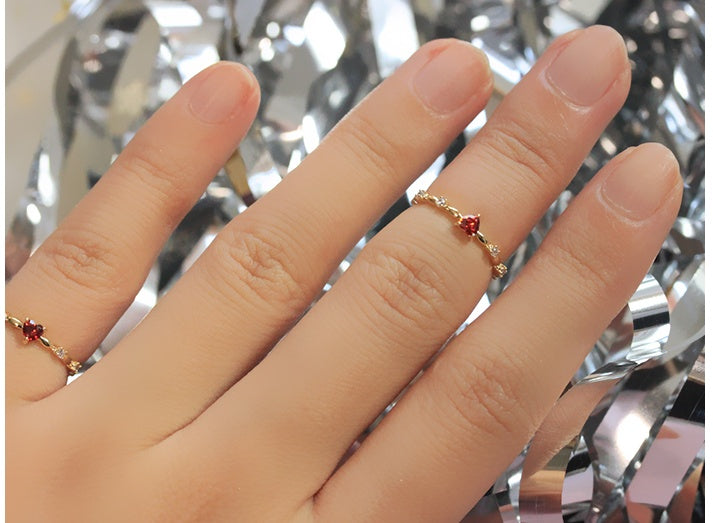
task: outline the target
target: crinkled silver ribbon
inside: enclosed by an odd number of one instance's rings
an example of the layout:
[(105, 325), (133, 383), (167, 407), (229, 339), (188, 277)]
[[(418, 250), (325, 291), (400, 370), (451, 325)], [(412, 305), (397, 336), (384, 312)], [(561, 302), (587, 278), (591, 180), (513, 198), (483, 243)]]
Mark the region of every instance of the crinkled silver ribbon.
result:
[(271, 189), (316, 147), (334, 124), (424, 42), (449, 35), (469, 41), (486, 52), (495, 76), (494, 100), (353, 249), (324, 288), (326, 292), (374, 234), (403, 210), (417, 189), (425, 188), (479, 130), (501, 98), (520, 80), (551, 40), (566, 31), (596, 23), (612, 25), (624, 35), (633, 69), (632, 91), (623, 109), (602, 135), (575, 178), (509, 260), (510, 274), (492, 284), (465, 324), (472, 322), (520, 271), (566, 206), (600, 167), (624, 148), (649, 140), (661, 141), (676, 152), (686, 186), (681, 211), (648, 275), (626, 307), (594, 347), (532, 442), (469, 514), (466, 521), (582, 521), (586, 520), (683, 521), (700, 517), (703, 409), (704, 151), (704, 7), (702, 1), (650, 0), (339, 0), (225, 0), (75, 0), (64, 18), (6, 65), (8, 145), (6, 195), (6, 279), (10, 278), (107, 168), (144, 121), (192, 75), (221, 58), (244, 62), (257, 74), (263, 93), (257, 120), (242, 144), (167, 242), (139, 294), (87, 365), (95, 362), (148, 313), (159, 298), (195, 260), (226, 223)]

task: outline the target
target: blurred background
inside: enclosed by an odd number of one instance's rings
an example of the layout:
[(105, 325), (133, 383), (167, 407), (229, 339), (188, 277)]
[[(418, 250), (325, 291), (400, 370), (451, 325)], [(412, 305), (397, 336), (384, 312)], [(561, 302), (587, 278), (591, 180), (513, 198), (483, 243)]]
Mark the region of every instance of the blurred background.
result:
[(166, 244), (136, 299), (85, 367), (93, 365), (142, 319), (228, 222), (271, 189), (309, 154), (337, 121), (427, 40), (443, 37), (461, 38), (486, 51), (495, 75), (495, 93), (490, 103), (354, 248), (323, 289), (325, 293), (373, 235), (405, 208), (416, 190), (426, 187), (487, 121), (497, 104), (528, 70), (553, 38), (570, 30), (598, 23), (613, 26), (625, 37), (633, 72), (632, 89), (626, 104), (602, 136), (571, 183), (508, 262), (509, 274), (493, 284), (463, 326), (473, 321), (499, 295), (535, 251), (552, 224), (592, 175), (618, 152), (645, 141), (661, 141), (673, 150), (681, 165), (686, 190), (678, 219), (640, 288), (595, 345), (537, 435), (469, 514), (465, 521), (634, 521), (639, 522), (702, 521), (704, 490), (703, 424), (704, 420), (704, 1), (660, 0), (59, 0), (40, 2), (6, 1), (6, 280), (10, 279), (62, 218), (97, 181), (147, 118), (194, 74), (220, 59), (239, 61), (253, 69), (264, 93), (257, 120), (240, 146)]

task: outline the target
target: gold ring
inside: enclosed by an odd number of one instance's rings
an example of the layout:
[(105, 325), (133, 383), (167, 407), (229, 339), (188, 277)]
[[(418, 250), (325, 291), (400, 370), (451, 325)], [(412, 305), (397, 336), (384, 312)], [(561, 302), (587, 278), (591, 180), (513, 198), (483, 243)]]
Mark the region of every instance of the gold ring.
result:
[(468, 237), (476, 237), (479, 242), (485, 249), (489, 256), (492, 268), (492, 278), (497, 279), (502, 278), (507, 272), (507, 268), (500, 260), (500, 251), (497, 245), (488, 241), (479, 229), (480, 223), (480, 215), (463, 215), (454, 207), (448, 204), (448, 201), (444, 197), (432, 195), (421, 189), (412, 200), (412, 204), (428, 203), (446, 212), (456, 219), (455, 224), (463, 230)]
[(67, 350), (60, 346), (52, 344), (47, 338), (43, 336), (45, 329), (43, 326), (28, 318), (24, 321), (12, 316), (6, 312), (5, 321), (12, 326), (21, 330), (24, 338), (24, 343), (28, 343), (32, 341), (39, 341), (45, 350), (52, 354), (64, 364), (70, 376), (75, 374), (81, 367), (81, 363), (72, 359)]

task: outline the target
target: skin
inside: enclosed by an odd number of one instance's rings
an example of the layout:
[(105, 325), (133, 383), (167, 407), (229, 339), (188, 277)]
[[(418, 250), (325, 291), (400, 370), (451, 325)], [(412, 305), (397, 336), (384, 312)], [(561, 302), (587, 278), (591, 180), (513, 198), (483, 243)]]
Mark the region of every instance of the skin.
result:
[[(677, 213), (682, 187), (676, 161), (666, 148), (652, 143), (625, 151), (600, 171), (559, 220), (533, 259), (495, 303), (452, 342), (355, 453), (341, 461), (353, 441), (404, 387), (466, 317), (487, 286), (491, 272), (488, 257), (436, 209), (422, 204), (405, 212), (377, 235), (328, 294), (294, 325), (339, 262), (364, 232), (485, 106), (493, 85), (484, 55), (463, 42), (441, 40), (428, 43), (345, 118), (304, 162), (272, 191), (226, 226), (209, 248), (140, 325), (94, 367), (67, 387), (64, 366), (34, 345), (24, 346), (16, 328), (6, 330), (6, 416), (7, 516), (10, 521), (459, 521), (536, 431), (588, 349), (640, 283)], [(239, 64), (220, 63), (197, 75), (143, 127), (111, 168), (6, 287), (6, 310), (18, 317), (31, 317), (48, 327), (47, 336), (80, 360), (88, 358), (136, 294), (163, 242), (247, 132), (260, 100), (256, 80)], [(596, 27), (560, 37), (504, 101), (486, 126), (429, 189), (465, 213), (477, 208), (483, 231), (509, 256), (573, 175), (628, 93), (630, 74), (622, 39), (610, 29)], [(595, 97), (553, 81), (552, 64), (569, 48), (585, 63), (606, 50), (606, 67), (592, 67), (591, 77), (607, 86)], [(419, 84), (419, 73), (441, 55), (438, 83)], [(451, 85), (463, 102), (423, 95)]]

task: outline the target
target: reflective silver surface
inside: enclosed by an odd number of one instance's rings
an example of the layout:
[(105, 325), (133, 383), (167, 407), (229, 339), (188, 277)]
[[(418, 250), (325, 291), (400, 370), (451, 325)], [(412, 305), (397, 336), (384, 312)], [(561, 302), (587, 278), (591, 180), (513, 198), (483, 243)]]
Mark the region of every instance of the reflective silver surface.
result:
[(600, 167), (626, 147), (650, 140), (662, 141), (676, 153), (686, 188), (681, 212), (641, 287), (596, 344), (526, 451), (518, 457), (467, 517), (467, 521), (681, 521), (700, 518), (698, 485), (702, 478), (703, 310), (705, 188), (704, 171), (704, 8), (703, 1), (649, 0), (338, 0), (231, 0), (77, 0), (69, 5), (66, 16), (6, 64), (7, 138), (6, 224), (6, 280), (16, 273), (30, 254), (105, 171), (143, 122), (192, 75), (221, 58), (246, 63), (258, 76), (263, 94), (257, 119), (243, 143), (168, 241), (138, 296), (88, 364), (98, 360), (146, 315), (227, 222), (269, 191), (319, 144), (331, 127), (426, 40), (449, 36), (464, 39), (486, 51), (495, 76), (495, 93), (490, 104), (355, 247), (324, 288), (325, 293), (373, 235), (403, 210), (418, 189), (425, 188), (486, 122), (494, 107), (528, 70), (554, 36), (599, 22), (616, 27), (625, 38), (633, 70), (631, 93), (624, 107), (600, 138), (569, 187), (563, 192), (507, 263), (511, 272), (492, 286), (465, 323), (471, 323), (516, 276), (572, 199)]

